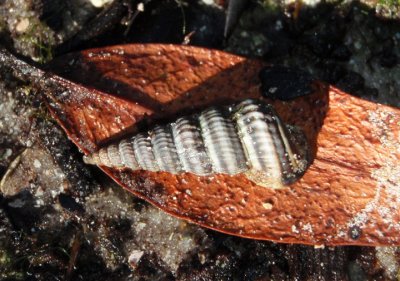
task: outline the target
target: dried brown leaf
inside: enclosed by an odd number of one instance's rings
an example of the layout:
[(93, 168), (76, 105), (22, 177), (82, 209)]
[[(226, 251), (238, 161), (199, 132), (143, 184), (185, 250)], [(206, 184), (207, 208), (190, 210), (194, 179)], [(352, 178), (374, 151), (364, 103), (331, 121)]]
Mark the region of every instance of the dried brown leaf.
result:
[[(400, 157), (400, 110), (360, 99), (315, 81), (313, 94), (287, 102), (271, 101), (285, 122), (299, 126), (304, 130), (313, 150), (314, 161), (302, 179), (286, 189), (274, 190), (258, 186), (241, 175), (231, 176), (219, 174), (212, 177), (199, 177), (189, 173), (174, 175), (164, 172), (137, 171), (133, 172), (123, 172), (102, 168), (105, 172), (126, 189), (173, 215), (219, 231), (244, 237), (288, 243), (339, 245), (347, 244), (360, 245), (400, 245), (400, 169), (398, 165)], [(261, 61), (250, 60), (223, 52), (185, 46), (148, 44), (144, 45), (124, 45), (84, 51), (64, 57), (53, 64), (52, 69), (85, 87), (54, 76), (51, 80), (68, 88), (67, 92), (53, 92), (48, 94), (50, 110), (73, 141), (85, 152), (92, 152), (108, 141), (128, 132), (138, 131), (143, 122), (147, 125), (213, 104), (226, 104), (247, 98), (260, 98), (258, 72), (264, 65)]]

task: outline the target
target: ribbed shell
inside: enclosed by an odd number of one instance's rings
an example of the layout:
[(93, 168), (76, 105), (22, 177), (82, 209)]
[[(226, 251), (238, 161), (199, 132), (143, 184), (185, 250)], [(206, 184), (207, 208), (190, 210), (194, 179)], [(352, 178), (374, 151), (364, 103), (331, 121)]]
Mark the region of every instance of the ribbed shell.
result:
[(198, 114), (180, 118), (174, 122), (163, 126), (157, 126), (148, 132), (139, 134), (110, 145), (84, 158), (86, 163), (99, 165), (121, 169), (160, 171), (164, 171), (176, 174), (184, 172), (188, 172), (203, 176), (219, 173), (233, 175), (244, 172), (249, 179), (260, 185), (276, 188), (281, 188), (299, 179), (309, 165), (309, 153), (303, 134), (297, 129), (283, 124), (271, 105), (252, 100), (246, 100), (238, 104), (226, 107), (212, 107)]

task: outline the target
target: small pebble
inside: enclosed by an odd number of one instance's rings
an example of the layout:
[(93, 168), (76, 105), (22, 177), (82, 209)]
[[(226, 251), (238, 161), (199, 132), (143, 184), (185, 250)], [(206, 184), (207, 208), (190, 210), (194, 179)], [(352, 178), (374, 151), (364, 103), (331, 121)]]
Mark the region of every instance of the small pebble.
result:
[(29, 26), (30, 22), (28, 18), (24, 18), (20, 20), (17, 24), (15, 28), (16, 32), (18, 33), (22, 33), (26, 32)]
[(130, 254), (128, 261), (130, 265), (133, 269), (136, 269), (140, 260), (142, 257), (144, 253), (144, 251), (138, 250), (133, 250)]
[(40, 169), (42, 165), (41, 166), (41, 162), (37, 159), (35, 159), (33, 164), (36, 169)]

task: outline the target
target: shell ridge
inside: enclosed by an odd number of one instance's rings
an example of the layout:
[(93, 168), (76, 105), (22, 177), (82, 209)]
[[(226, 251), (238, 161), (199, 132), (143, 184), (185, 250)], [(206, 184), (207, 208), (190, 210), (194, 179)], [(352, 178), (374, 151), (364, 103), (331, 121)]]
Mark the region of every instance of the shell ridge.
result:
[(140, 134), (136, 135), (133, 141), (133, 147), (135, 156), (138, 163), (141, 168), (141, 169), (153, 171), (158, 171), (159, 169), (152, 151), (152, 148), (150, 140), (148, 133), (138, 133)]
[(209, 155), (214, 172), (219, 173), (223, 173), (232, 175), (240, 172), (246, 169), (245, 162), (245, 156), (232, 121), (222, 109), (211, 108), (202, 112), (199, 117), (200, 121), (200, 126), (207, 154)]
[(204, 143), (200, 131), (198, 124), (197, 116), (190, 116), (188, 117), (183, 117), (176, 120), (176, 122), (172, 123), (172, 129), (174, 140), (175, 145), (177, 149), (177, 153), (181, 162), (184, 171), (193, 173), (201, 176), (204, 175), (209, 175), (212, 171), (211, 163), (209, 158), (205, 150)]
[(139, 165), (137, 162), (134, 152), (133, 146), (132, 139), (124, 139), (119, 142), (118, 149), (119, 147), (119, 152), (124, 167), (134, 170), (139, 169)]
[(173, 140), (172, 131), (170, 124), (163, 126), (157, 126), (153, 129), (151, 138), (151, 142), (155, 159), (159, 166), (160, 170), (170, 172), (176, 174), (182, 171), (182, 169), (177, 151), (175, 144)]

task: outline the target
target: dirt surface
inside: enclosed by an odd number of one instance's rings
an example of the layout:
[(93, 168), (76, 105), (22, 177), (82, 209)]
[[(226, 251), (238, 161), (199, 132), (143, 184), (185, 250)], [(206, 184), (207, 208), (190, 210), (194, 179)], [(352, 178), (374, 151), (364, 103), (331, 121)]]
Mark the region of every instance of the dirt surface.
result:
[[(35, 86), (14, 77), (11, 69), (0, 65), (0, 280), (399, 280), (400, 252), (399, 248), (347, 247), (322, 248), (271, 243), (233, 237), (195, 226), (169, 216), (121, 189), (97, 169), (83, 164), (81, 154), (52, 119), (41, 102), (40, 92)], [(400, 48), (399, 2), (393, 1), (366, 2), (290, 3), (267, 1), (247, 1), (229, 36), (224, 38), (225, 9), (211, 1), (124, 1), (86, 1), (0, 0), (0, 41), (2, 45), (31, 61), (43, 63), (70, 51), (115, 44), (138, 42), (186, 43), (220, 49), (250, 57), (263, 58), (266, 62), (299, 68), (350, 93), (379, 102), (399, 106)]]

